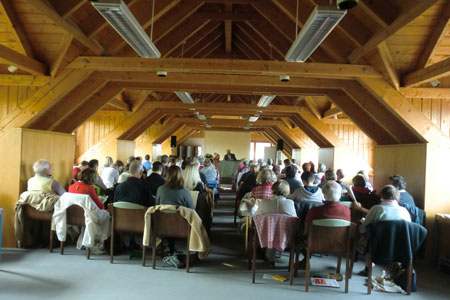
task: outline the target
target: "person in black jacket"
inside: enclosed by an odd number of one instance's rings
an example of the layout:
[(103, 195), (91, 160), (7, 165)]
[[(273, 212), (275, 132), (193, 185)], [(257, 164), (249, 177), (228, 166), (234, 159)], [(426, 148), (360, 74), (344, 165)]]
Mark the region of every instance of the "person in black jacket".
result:
[(157, 189), (161, 186), (165, 184), (165, 179), (162, 177), (163, 167), (162, 163), (158, 161), (155, 161), (152, 166), (152, 173), (147, 177), (143, 180), (144, 184), (150, 191), (153, 196), (156, 197)]
[(135, 160), (130, 164), (129, 169), (130, 175), (125, 182), (119, 184), (116, 188), (114, 196), (115, 202), (128, 202), (137, 204), (149, 207), (155, 205), (155, 201), (152, 196), (150, 191), (144, 184), (141, 179), (143, 172), (143, 167), (140, 161)]
[(228, 149), (227, 148), (227, 152), (224, 156), (224, 160), (235, 161), (236, 159), (235, 154), (231, 153), (232, 152)]

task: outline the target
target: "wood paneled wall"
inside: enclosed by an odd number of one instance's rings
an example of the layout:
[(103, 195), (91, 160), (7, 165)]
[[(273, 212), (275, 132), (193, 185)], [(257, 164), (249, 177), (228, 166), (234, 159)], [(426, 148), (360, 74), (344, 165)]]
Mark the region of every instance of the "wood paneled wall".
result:
[(409, 98), (408, 100), (420, 111), (434, 123), (437, 127), (441, 129), (446, 136), (450, 136), (450, 99), (443, 99), (421, 98)]
[(38, 87), (16, 86), (0, 86), (0, 119), (2, 119), (10, 113), (19, 105), (25, 100), (33, 95), (36, 91)]
[[(144, 157), (147, 153), (148, 154), (152, 155), (152, 144), (154, 140), (158, 137), (160, 132), (162, 131), (163, 125), (158, 122), (149, 127), (144, 133), (143, 132), (140, 136), (134, 140), (135, 144), (135, 155)], [(167, 149), (162, 149), (162, 154), (171, 154), (169, 153), (171, 152), (167, 153)]]
[[(91, 147), (95, 145), (111, 132), (115, 127), (123, 121), (125, 117), (125, 113), (117, 112), (113, 112), (107, 113), (99, 112), (94, 116), (90, 119), (84, 123), (75, 131), (76, 141), (75, 157), (80, 157), (84, 153)], [(117, 159), (114, 156), (113, 159)]]
[(374, 142), (358, 128), (355, 124), (348, 120), (340, 120), (328, 119), (330, 120), (322, 119), (334, 133), (338, 136), (341, 141), (350, 147), (359, 158), (363, 161), (367, 163), (367, 165), (373, 168)]

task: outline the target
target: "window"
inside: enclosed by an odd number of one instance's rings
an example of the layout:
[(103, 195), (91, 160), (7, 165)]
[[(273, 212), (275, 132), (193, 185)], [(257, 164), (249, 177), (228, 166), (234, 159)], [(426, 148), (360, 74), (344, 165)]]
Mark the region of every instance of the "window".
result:
[(256, 161), (259, 159), (263, 159), (264, 161), (264, 151), (265, 147), (270, 147), (271, 145), (270, 143), (260, 142), (251, 142), (250, 145), (250, 159)]

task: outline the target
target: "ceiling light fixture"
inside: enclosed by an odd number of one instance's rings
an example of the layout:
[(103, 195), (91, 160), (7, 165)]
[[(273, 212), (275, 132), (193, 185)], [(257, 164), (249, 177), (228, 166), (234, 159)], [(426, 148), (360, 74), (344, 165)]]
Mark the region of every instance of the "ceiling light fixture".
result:
[(259, 116), (260, 115), (255, 114), (255, 115), (249, 117), (248, 121), (251, 122), (256, 122), (258, 120)]
[(92, 0), (91, 3), (97, 10), (138, 54), (142, 57), (149, 58), (157, 58), (161, 57), (161, 54), (152, 41), (127, 6), (122, 0)]
[(206, 116), (204, 115), (196, 114), (196, 117), (200, 120), (206, 120)]
[(285, 60), (291, 62), (305, 62), (308, 58), (329, 34), (345, 15), (347, 11), (345, 10), (340, 10), (336, 8), (324, 7), (317, 6), (311, 14), (292, 45), (285, 57)]
[(183, 103), (190, 104), (194, 104), (194, 101), (190, 94), (191, 93), (186, 92), (176, 91), (175, 94), (180, 98)]
[(273, 100), (276, 96), (277, 95), (262, 95), (260, 99), (257, 104), (258, 107), (267, 107)]
[(7, 68), (10, 73), (13, 73), (17, 71), (18, 69), (17, 67), (13, 65), (9, 65)]
[(208, 124), (206, 124), (206, 128), (212, 128), (212, 126)]

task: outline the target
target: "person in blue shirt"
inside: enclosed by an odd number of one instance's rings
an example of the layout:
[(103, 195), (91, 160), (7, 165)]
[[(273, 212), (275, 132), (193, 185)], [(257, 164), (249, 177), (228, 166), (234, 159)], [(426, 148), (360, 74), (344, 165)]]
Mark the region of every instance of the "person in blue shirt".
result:
[(145, 156), (145, 160), (143, 164), (143, 166), (146, 170), (147, 172), (151, 170), (152, 166), (152, 165), (150, 161), (150, 155), (146, 154)]

